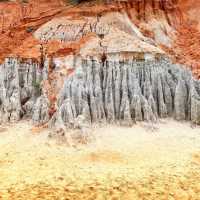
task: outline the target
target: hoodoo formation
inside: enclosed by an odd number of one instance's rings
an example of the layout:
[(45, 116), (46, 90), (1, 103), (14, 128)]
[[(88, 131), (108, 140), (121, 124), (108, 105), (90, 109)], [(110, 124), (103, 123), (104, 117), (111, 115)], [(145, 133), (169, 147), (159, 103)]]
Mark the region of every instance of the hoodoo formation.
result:
[[(191, 40), (190, 35), (181, 35), (181, 31), (188, 25), (192, 31), (193, 40), (199, 41), (199, 23), (189, 14), (197, 12), (199, 4), (194, 9), (187, 1), (137, 1), (83, 1), (73, 4), (69, 1), (30, 1), (25, 3), (18, 1), (0, 3), (1, 27), (0, 56), (2, 61), (0, 79), (0, 114), (1, 122), (14, 121), (22, 119), (31, 118), (36, 126), (46, 124), (59, 129), (80, 128), (95, 123), (117, 123), (130, 126), (139, 121), (155, 122), (160, 118), (172, 117), (178, 120), (188, 120), (196, 124), (200, 124), (200, 83), (196, 78), (198, 74), (199, 58), (198, 53), (192, 53), (200, 44), (196, 43), (193, 47), (183, 46), (183, 38)], [(182, 49), (185, 49), (185, 54), (181, 55)]]

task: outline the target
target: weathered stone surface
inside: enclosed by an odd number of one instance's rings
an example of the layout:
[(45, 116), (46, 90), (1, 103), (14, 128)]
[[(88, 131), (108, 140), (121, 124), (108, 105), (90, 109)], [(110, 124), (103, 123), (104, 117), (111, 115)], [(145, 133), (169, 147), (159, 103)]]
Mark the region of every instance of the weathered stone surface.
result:
[(200, 82), (198, 81), (193, 81), (192, 79), (191, 84), (191, 94), (190, 92), (191, 98), (190, 96), (191, 100), (191, 120), (194, 124), (198, 124), (199, 126), (200, 122)]
[(7, 122), (8, 121), (15, 121), (20, 120), (23, 116), (27, 116), (32, 117), (32, 112), (33, 106), (36, 100), (40, 95), (40, 83), (42, 79), (42, 74), (39, 70), (38, 65), (31, 60), (22, 61), (15, 58), (7, 58), (4, 63), (0, 67), (1, 72), (0, 75), (0, 114), (1, 121)]
[(120, 122), (121, 125), (130, 126), (135, 122), (139, 121), (156, 122), (158, 118), (169, 117), (173, 117), (178, 120), (191, 120), (196, 124), (200, 124), (200, 82), (193, 79), (191, 73), (180, 66), (172, 64), (169, 60), (163, 58), (159, 60), (144, 61), (130, 60), (115, 61), (109, 60), (103, 62), (92, 59), (82, 60), (75, 69), (73, 74), (65, 77), (63, 87), (60, 91), (56, 104), (57, 109), (51, 118), (49, 111), (51, 103), (46, 95), (40, 87), (40, 81), (48, 79), (48, 60), (46, 61), (43, 69), (40, 69), (37, 64), (30, 61), (23, 62), (16, 59), (7, 59), (5, 63), (1, 65), (0, 86), (1, 91), (0, 96), (0, 110), (1, 121), (18, 120), (22, 117), (32, 117), (34, 124), (43, 124), (49, 122), (50, 125), (64, 130), (68, 128), (77, 128), (81, 130), (85, 130), (93, 123), (115, 123)]
[[(80, 115), (88, 116), (84, 118), (89, 120), (87, 124), (101, 122), (105, 120), (109, 123), (113, 123), (119, 121), (123, 125), (129, 126), (133, 124), (133, 122), (144, 120), (150, 122), (156, 122), (159, 116), (160, 118), (173, 116), (178, 120), (186, 120), (191, 118), (191, 113), (195, 112), (193, 108), (196, 104), (193, 96), (195, 89), (190, 89), (192, 77), (190, 72), (177, 65), (172, 64), (169, 60), (163, 58), (162, 60), (146, 61), (138, 61), (134, 60), (130, 61), (116, 61), (108, 60), (103, 63), (93, 60), (84, 60), (81, 65), (77, 68), (76, 72), (72, 77), (66, 78), (64, 87), (60, 94), (59, 102), (63, 102), (65, 98), (70, 98), (74, 104), (77, 112), (75, 118)], [(190, 99), (191, 97), (191, 103), (188, 103)]]
[(175, 103), (175, 118), (178, 120), (182, 120), (186, 119), (186, 110), (187, 104), (186, 106), (188, 96), (187, 87), (186, 89), (185, 81), (180, 78), (179, 77), (178, 83), (176, 87), (175, 94), (174, 105)]
[(1, 120), (5, 122), (8, 121), (12, 121), (19, 120), (20, 118), (21, 111), (20, 92), (19, 79), (19, 75), (18, 71), (19, 63), (16, 59), (8, 59), (10, 58), (6, 59), (4, 64), (0, 66), (1, 70), (0, 77), (0, 91), (1, 113)]
[(32, 118), (33, 122), (35, 125), (44, 124), (48, 122), (49, 120), (49, 102), (47, 98), (43, 95), (39, 97), (36, 102), (33, 108), (33, 114)]

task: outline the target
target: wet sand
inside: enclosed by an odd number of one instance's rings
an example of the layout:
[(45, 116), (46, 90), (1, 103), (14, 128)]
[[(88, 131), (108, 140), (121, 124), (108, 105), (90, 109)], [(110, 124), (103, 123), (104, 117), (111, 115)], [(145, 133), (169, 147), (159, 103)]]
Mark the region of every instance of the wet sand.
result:
[(47, 200), (63, 199), (68, 200), (135, 200), (174, 200), (200, 200), (200, 127), (192, 128), (189, 123), (181, 123), (170, 120), (166, 120), (156, 125), (158, 130), (152, 131), (143, 123), (135, 125), (131, 128), (127, 128), (115, 126), (109, 126), (93, 130), (94, 140), (90, 143), (86, 145), (76, 145), (76, 147), (70, 147), (58, 139), (48, 138), (49, 129), (33, 129), (30, 123), (25, 121), (16, 124), (0, 126), (0, 199), (11, 200), (19, 199), (34, 200), (36, 199)]

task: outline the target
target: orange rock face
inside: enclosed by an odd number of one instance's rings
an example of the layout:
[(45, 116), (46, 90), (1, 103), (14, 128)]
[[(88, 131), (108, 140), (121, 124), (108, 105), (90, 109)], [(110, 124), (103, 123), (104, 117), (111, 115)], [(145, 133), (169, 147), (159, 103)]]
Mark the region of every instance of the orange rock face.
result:
[[(197, 73), (199, 67), (200, 38), (199, 34), (200, 28), (200, 23), (198, 19), (198, 16), (200, 12), (200, 1), (194, 0), (158, 0), (110, 1), (110, 3), (104, 4), (98, 4), (94, 1), (81, 3), (77, 6), (71, 6), (67, 5), (66, 1), (58, 0), (30, 0), (29, 3), (20, 3), (20, 1), (0, 3), (0, 58), (1, 62), (8, 56), (13, 55), (26, 58), (32, 58), (39, 59), (41, 54), (40, 49), (40, 45), (44, 43), (33, 36), (33, 33), (44, 24), (48, 22), (52, 19), (67, 16), (75, 19), (79, 19), (83, 16), (100, 16), (110, 12), (117, 12), (126, 13), (133, 23), (140, 31), (143, 35), (152, 39), (158, 45), (163, 48), (179, 62), (184, 63), (191, 67)], [(45, 45), (49, 50), (50, 54), (63, 55), (78, 52), (80, 48), (80, 43), (87, 42), (90, 38), (87, 34), (86, 38), (79, 41), (64, 43), (66, 42), (54, 41), (47, 41)]]
[(178, 27), (176, 40), (174, 42), (174, 53), (176, 56), (176, 60), (185, 64), (193, 71), (194, 75), (198, 78), (200, 78), (200, 19), (199, 21), (200, 13), (200, 1), (196, 0), (181, 0), (178, 5), (180, 9), (184, 19), (183, 23)]
[(8, 2), (0, 3), (0, 39), (1, 37), (0, 46), (0, 61), (2, 62), (6, 56), (13, 55), (13, 54), (21, 57), (34, 58), (38, 57), (38, 46), (39, 41), (37, 41), (33, 38), (32, 33), (35, 30), (42, 24), (46, 22), (61, 11), (63, 5), (58, 1), (32, 0), (27, 4), (23, 4), (17, 1), (15, 2)]
[(200, 1), (196, 0), (181, 0), (179, 3), (180, 8), (183, 13), (184, 17), (185, 15), (186, 20), (187, 20), (191, 23), (195, 24), (198, 30), (200, 30), (200, 24), (199, 15), (200, 5)]

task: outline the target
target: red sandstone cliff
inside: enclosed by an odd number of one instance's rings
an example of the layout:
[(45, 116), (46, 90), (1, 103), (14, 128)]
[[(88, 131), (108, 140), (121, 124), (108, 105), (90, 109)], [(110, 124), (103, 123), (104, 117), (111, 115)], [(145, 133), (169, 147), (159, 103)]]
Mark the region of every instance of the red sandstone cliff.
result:
[[(29, 3), (19, 3), (21, 1), (0, 3), (0, 56), (1, 62), (7, 55), (16, 55), (22, 57), (26, 57), (39, 58), (41, 53), (40, 48), (41, 41), (34, 37), (33, 33), (37, 30), (44, 24), (55, 18), (66, 16), (70, 16), (74, 19), (78, 19), (84, 16), (96, 16), (111, 12), (117, 12), (126, 13), (133, 23), (140, 31), (144, 36), (152, 38), (156, 43), (162, 47), (178, 61), (189, 65), (196, 69), (199, 68), (199, 60), (200, 38), (199, 33), (200, 27), (198, 17), (200, 10), (200, 2), (195, 0), (194, 1), (182, 0), (149, 0), (121, 1), (120, 3), (117, 1), (112, 1), (108, 4), (97, 4), (93, 1), (89, 2), (84, 2), (77, 6), (72, 6), (66, 5), (66, 1), (59, 0), (55, 1), (39, 0), (30, 0)], [(48, 41), (46, 45), (48, 45), (51, 53), (62, 53), (77, 52), (81, 45), (89, 40), (90, 36), (88, 34), (87, 37), (70, 43), (60, 43), (60, 41)]]

